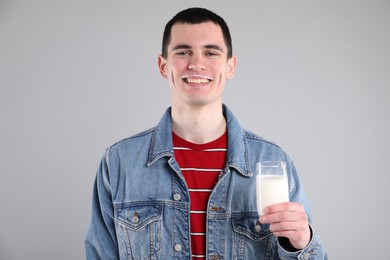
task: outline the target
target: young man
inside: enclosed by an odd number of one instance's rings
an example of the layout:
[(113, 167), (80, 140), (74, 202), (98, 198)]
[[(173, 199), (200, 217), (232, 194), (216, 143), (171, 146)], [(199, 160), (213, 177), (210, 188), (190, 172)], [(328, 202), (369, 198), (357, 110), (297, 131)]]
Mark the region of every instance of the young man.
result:
[[(327, 257), (318, 234), (310, 225), (311, 218), (308, 203), (294, 165), (286, 153), (277, 146), (241, 128), (237, 120), (222, 102), (222, 95), (226, 81), (234, 76), (237, 58), (233, 56), (229, 30), (223, 19), (211, 11), (199, 8), (190, 8), (179, 13), (165, 26), (162, 55), (157, 59), (161, 75), (168, 80), (172, 93), (172, 104), (156, 127), (121, 141), (108, 148), (98, 170), (94, 190), (91, 222), (85, 242), (87, 259), (323, 259)], [(260, 218), (257, 213), (255, 171), (256, 161), (283, 160), (287, 165), (289, 182), (290, 202), (269, 206)]]

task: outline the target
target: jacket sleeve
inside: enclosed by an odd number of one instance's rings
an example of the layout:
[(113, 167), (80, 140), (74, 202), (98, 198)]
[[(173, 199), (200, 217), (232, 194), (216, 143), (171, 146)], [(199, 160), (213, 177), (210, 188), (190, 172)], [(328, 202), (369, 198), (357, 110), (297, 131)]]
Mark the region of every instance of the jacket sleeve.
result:
[(286, 250), (278, 243), (278, 250), (279, 258), (282, 259), (297, 260), (295, 259), (304, 260), (326, 260), (328, 259), (327, 254), (324, 248), (321, 240), (318, 233), (310, 226), (312, 236), (311, 240), (307, 246), (301, 250), (295, 252), (291, 252)]
[(97, 171), (96, 178), (94, 184), (92, 202), (92, 209), (90, 222), (85, 241), (86, 259), (119, 259), (118, 246), (115, 228), (114, 217), (114, 210), (112, 200), (109, 169), (107, 161), (107, 152), (106, 156), (102, 159), (99, 167)]
[(306, 247), (301, 250), (293, 252), (288, 251), (283, 248), (278, 239), (278, 254), (280, 259), (284, 259), (295, 260), (297, 259), (302, 260), (328, 260), (327, 254), (324, 247), (321, 239), (319, 235), (316, 231), (311, 225), (312, 220), (312, 216), (309, 204), (304, 190), (301, 182), (298, 175), (295, 167), (291, 161), (291, 170), (289, 175), (290, 195), (290, 200), (293, 201), (298, 202), (304, 205), (306, 213), (308, 217), (309, 224), (311, 233), (311, 239), (309, 243)]

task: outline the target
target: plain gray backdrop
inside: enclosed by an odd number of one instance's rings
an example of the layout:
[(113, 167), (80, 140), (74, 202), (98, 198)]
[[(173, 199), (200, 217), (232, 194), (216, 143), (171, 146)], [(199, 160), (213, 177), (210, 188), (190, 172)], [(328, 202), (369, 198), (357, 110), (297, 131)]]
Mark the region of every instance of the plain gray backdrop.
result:
[(89, 220), (92, 187), (97, 167), (105, 148), (117, 141), (155, 125), (170, 104), (170, 92), (167, 82), (159, 76), (157, 64), (164, 24), (177, 12), (187, 7), (198, 6), (209, 8), (224, 17), (231, 29), (234, 51), (238, 59), (236, 75), (226, 86), (224, 101), (233, 111), (244, 127), (274, 141), (284, 148), (294, 160), (309, 196), (314, 217), (314, 227), (319, 231), (331, 259), (390, 259), (389, 243), (390, 223), (389, 202), (390, 86), (390, 2), (382, 0), (232, 1), (76, 1), (14, 1), (0, 0), (0, 222), (0, 259), (8, 260), (31, 259), (84, 259), (84, 238)]

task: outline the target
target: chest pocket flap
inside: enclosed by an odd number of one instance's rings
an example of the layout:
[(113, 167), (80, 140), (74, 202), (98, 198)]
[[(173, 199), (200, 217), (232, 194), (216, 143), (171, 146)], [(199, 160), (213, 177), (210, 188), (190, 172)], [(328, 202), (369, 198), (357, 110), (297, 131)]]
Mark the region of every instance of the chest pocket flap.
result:
[(162, 210), (162, 206), (150, 205), (138, 205), (136, 206), (130, 206), (117, 209), (117, 215), (116, 219), (117, 223), (126, 227), (134, 231), (138, 231), (149, 224), (153, 222), (161, 219)]
[(262, 224), (258, 221), (258, 217), (236, 217), (238, 218), (233, 218), (232, 225), (233, 223), (233, 230), (238, 233), (243, 235), (253, 240), (258, 241), (272, 234), (270, 230), (269, 229), (269, 224)]

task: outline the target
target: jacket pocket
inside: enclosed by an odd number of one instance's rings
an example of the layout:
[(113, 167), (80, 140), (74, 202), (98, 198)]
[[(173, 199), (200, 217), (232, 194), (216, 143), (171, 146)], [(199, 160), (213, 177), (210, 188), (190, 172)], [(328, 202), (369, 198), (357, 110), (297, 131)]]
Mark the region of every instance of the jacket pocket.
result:
[(247, 237), (252, 240), (257, 241), (262, 239), (272, 234), (269, 230), (269, 225), (267, 224), (262, 224), (258, 221), (258, 217), (242, 217), (240, 218), (233, 218), (233, 230), (238, 233)]
[(236, 217), (232, 218), (233, 234), (233, 238), (234, 258), (232, 259), (270, 259), (272, 252), (272, 234), (270, 230), (268, 224), (262, 224), (258, 221), (258, 217), (257, 215), (253, 217), (251, 216)]
[(117, 229), (119, 241), (119, 245), (121, 253), (125, 253), (128, 255), (128, 259), (137, 260), (143, 260), (153, 258), (160, 249), (161, 237), (161, 228), (162, 206), (156, 205), (139, 205), (135, 206), (130, 206), (118, 208), (116, 210), (116, 216), (115, 220), (118, 228)]

